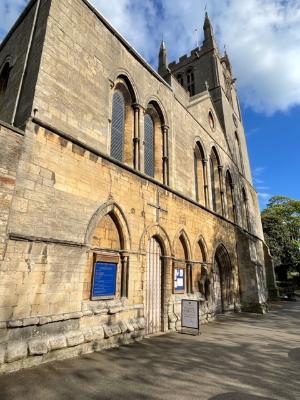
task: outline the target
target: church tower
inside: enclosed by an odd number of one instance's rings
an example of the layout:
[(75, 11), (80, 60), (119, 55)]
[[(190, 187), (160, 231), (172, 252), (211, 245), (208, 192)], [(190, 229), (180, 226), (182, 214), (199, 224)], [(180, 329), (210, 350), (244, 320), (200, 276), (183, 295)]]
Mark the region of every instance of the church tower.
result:
[(211, 98), (216, 113), (226, 136), (232, 154), (237, 153), (236, 148), (237, 134), (239, 143), (240, 151), (244, 153), (245, 166), (241, 167), (241, 171), (251, 182), (250, 166), (249, 168), (247, 149), (236, 87), (231, 65), (227, 52), (222, 55), (217, 45), (213, 27), (207, 12), (206, 14), (203, 27), (204, 37), (202, 47), (197, 47), (188, 54), (184, 55), (179, 58), (179, 62), (173, 62), (168, 65), (168, 68), (165, 67), (166, 59), (166, 50), (164, 46), (161, 46), (159, 68), (158, 70), (161, 76), (169, 81), (167, 71), (175, 77), (176, 79), (190, 95), (190, 100), (194, 103), (196, 96), (207, 91)]

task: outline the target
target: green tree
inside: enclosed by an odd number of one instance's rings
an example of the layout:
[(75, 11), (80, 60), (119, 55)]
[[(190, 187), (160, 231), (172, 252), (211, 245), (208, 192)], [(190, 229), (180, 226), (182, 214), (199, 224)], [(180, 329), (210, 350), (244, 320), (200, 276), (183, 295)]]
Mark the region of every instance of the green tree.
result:
[(291, 199), (283, 196), (275, 196), (270, 199), (266, 208), (262, 212), (262, 223), (266, 242), (269, 247), (274, 260), (275, 266), (286, 266), (290, 272), (295, 271), (300, 272), (300, 201)]

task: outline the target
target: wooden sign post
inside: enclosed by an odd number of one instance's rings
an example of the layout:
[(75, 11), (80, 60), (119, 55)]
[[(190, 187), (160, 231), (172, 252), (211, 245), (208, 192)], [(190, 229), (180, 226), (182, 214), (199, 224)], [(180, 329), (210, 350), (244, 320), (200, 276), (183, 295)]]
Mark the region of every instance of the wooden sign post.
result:
[(186, 333), (194, 335), (199, 335), (200, 333), (200, 324), (199, 320), (200, 310), (200, 302), (197, 300), (192, 300), (182, 299), (181, 310), (181, 331), (182, 333)]

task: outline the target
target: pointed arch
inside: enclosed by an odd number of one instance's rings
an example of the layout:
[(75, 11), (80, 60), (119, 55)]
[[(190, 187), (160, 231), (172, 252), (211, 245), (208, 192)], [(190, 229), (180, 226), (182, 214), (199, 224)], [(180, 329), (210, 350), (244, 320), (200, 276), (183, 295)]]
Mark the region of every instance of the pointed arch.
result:
[[(214, 253), (213, 264), (213, 279), (214, 291), (215, 311), (216, 313), (231, 310), (234, 306), (234, 280), (232, 264), (231, 259), (227, 250), (223, 243), (219, 243), (216, 248)], [(220, 292), (217, 290), (220, 289)]]
[(225, 179), (225, 188), (227, 204), (227, 215), (228, 219), (234, 222), (236, 222), (236, 211), (234, 193), (234, 185), (231, 173), (230, 174), (229, 168), (226, 172)]
[(168, 257), (171, 257), (173, 253), (170, 239), (165, 229), (158, 224), (154, 224), (149, 226), (144, 230), (140, 240), (139, 247), (140, 252), (146, 252), (147, 248), (148, 241), (153, 237), (158, 241), (162, 249), (163, 254)]
[[(173, 250), (174, 248), (174, 260), (173, 264), (174, 274), (174, 293), (190, 293), (193, 291), (192, 282), (192, 275), (191, 252), (191, 247), (190, 242), (186, 233), (184, 229), (181, 229), (177, 234), (174, 239)], [(176, 289), (178, 277), (182, 281), (183, 278), (183, 285), (181, 285), (179, 290)]]
[(98, 208), (93, 215), (89, 222), (86, 232), (84, 241), (87, 246), (90, 246), (92, 241), (93, 235), (98, 225), (104, 216), (109, 215), (114, 222), (119, 232), (120, 236), (120, 242), (121, 250), (131, 250), (131, 235), (128, 223), (124, 213), (122, 209), (118, 204), (113, 201), (109, 201)]
[(203, 205), (208, 206), (207, 186), (206, 177), (206, 167), (207, 161), (203, 146), (199, 140), (197, 140), (194, 149), (194, 161), (195, 181), (195, 185), (196, 201)]
[(119, 75), (116, 79), (114, 84), (112, 96), (111, 125), (111, 136), (110, 155), (117, 160), (133, 167), (134, 161), (134, 136), (136, 120), (134, 116), (134, 106), (136, 103), (136, 94), (130, 81), (126, 75)]
[(165, 158), (167, 143), (166, 145), (167, 138), (164, 137), (165, 133), (164, 129), (165, 127), (165, 118), (164, 113), (158, 102), (152, 99), (147, 105), (145, 110), (144, 123), (144, 173), (160, 181), (165, 183), (165, 177), (166, 171), (163, 171), (169, 167), (165, 165)]
[(208, 252), (206, 243), (202, 235), (199, 235), (195, 241), (193, 247), (193, 259), (198, 262), (201, 261), (199, 262), (207, 263), (208, 261)]
[(138, 89), (133, 78), (130, 73), (126, 69), (122, 68), (118, 68), (114, 73), (111, 81), (113, 82), (113, 86), (115, 86), (119, 79), (124, 81), (126, 84), (132, 98), (133, 102), (137, 103), (138, 105), (140, 102), (140, 97)]
[(6, 58), (2, 65), (0, 69), (0, 109), (1, 109), (3, 105), (5, 100), (4, 99), (7, 88), (9, 83), (12, 66), (12, 60), (10, 57), (6, 57)]
[(186, 232), (182, 227), (177, 233), (174, 238), (173, 245), (174, 255), (176, 258), (176, 245), (178, 245), (180, 241), (180, 244), (183, 246), (185, 259), (187, 261), (191, 260), (191, 246), (190, 241)]
[(244, 174), (245, 170), (244, 169), (244, 164), (242, 150), (239, 136), (237, 131), (235, 131), (235, 140), (236, 154), (237, 164), (239, 168), (241, 173)]
[(241, 204), (242, 212), (243, 226), (246, 230), (250, 231), (250, 226), (249, 209), (248, 198), (247, 193), (245, 187), (242, 187), (242, 197)]
[(210, 181), (211, 185), (212, 203), (212, 207), (213, 211), (218, 212), (216, 213), (222, 214), (223, 211), (221, 195), (221, 189), (222, 169), (219, 154), (215, 146), (213, 146), (211, 150), (210, 157)]

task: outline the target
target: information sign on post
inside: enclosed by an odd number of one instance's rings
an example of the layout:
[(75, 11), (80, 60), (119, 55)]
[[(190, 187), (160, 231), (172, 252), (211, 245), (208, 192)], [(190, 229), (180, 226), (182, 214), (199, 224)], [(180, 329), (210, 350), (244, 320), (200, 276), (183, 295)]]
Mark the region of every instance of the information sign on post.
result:
[(182, 299), (181, 310), (181, 323), (182, 331), (185, 333), (191, 333), (197, 335), (200, 333), (200, 324), (199, 320), (200, 306), (200, 302), (197, 300), (192, 300)]

